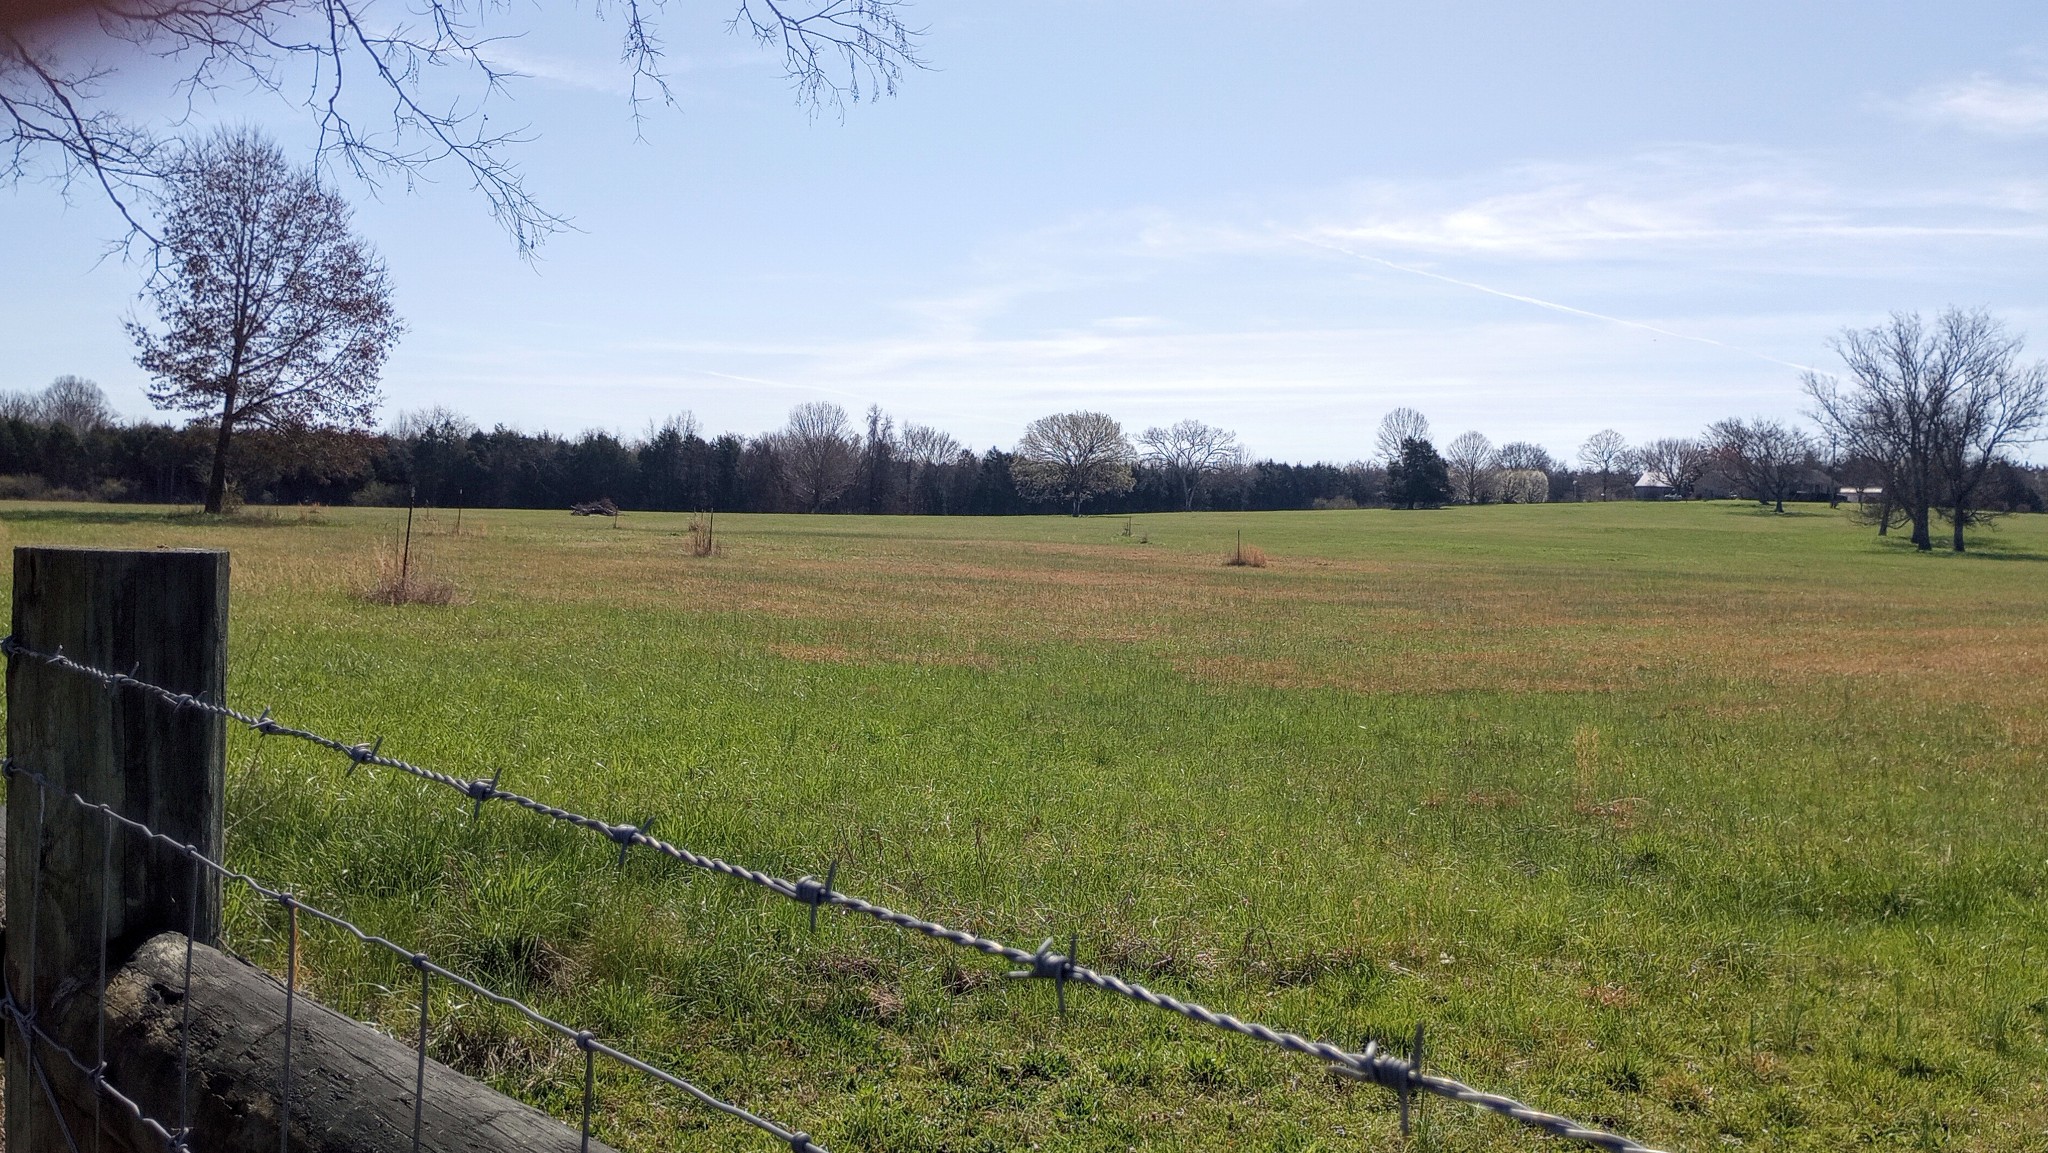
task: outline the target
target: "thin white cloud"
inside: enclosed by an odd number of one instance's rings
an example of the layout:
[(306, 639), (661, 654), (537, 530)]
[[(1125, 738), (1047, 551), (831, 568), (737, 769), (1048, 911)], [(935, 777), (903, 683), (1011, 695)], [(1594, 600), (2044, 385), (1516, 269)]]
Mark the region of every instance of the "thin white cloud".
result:
[[(995, 240), (924, 294), (874, 304), (858, 323), (631, 340), (596, 338), (607, 353), (557, 362), (508, 354), (485, 373), (452, 373), (471, 389), (502, 376), (576, 380), (627, 407), (691, 407), (713, 427), (774, 427), (791, 401), (813, 395), (875, 401), (900, 418), (938, 423), (974, 444), (1008, 444), (1029, 419), (1066, 407), (1101, 407), (1134, 428), (1191, 415), (1226, 425), (1279, 456), (1345, 459), (1362, 454), (1374, 420), (1394, 404), (1422, 406), (1442, 427), (1477, 428), (1498, 439), (1535, 438), (1566, 452), (1592, 429), (1611, 424), (1634, 438), (1690, 431), (1732, 412), (1798, 416), (1798, 369), (1828, 362), (1827, 335), (1897, 308), (1985, 302), (2028, 326), (2030, 276), (2048, 239), (2048, 183), (1986, 183), (1928, 173), (1924, 183), (1879, 186), (1774, 153), (1675, 148), (1598, 163), (1527, 165), (1454, 180), (1393, 182), (1300, 192), (1231, 211), (1146, 208), (1084, 214)], [(1981, 300), (1987, 286), (2004, 284), (2003, 299)]]
[(1783, 367), (1803, 371), (1813, 371), (1810, 366), (1784, 360), (1706, 336), (1683, 332), (1646, 322), (1593, 311), (1562, 303), (1510, 291), (1424, 269), (1398, 263), (1367, 253), (1358, 252), (1304, 236), (1303, 241), (1360, 260), (1371, 262), (1385, 267), (1539, 308), (1737, 352)]
[(1921, 90), (1908, 103), (1908, 109), (1925, 119), (1956, 124), (1975, 131), (1997, 135), (2032, 135), (2048, 132), (2048, 85), (2010, 82), (1982, 76)]
[(493, 44), (489, 52), (493, 67), (537, 80), (562, 86), (626, 97), (631, 91), (630, 77), (623, 65), (610, 66), (542, 53), (529, 52), (512, 45), (508, 39)]
[(1664, 258), (1681, 249), (1782, 254), (1792, 246), (1984, 239), (2048, 239), (2048, 220), (2033, 189), (1999, 188), (1876, 189), (1833, 182), (1809, 171), (1805, 163), (1776, 154), (1712, 149), (1669, 149), (1607, 162), (1575, 165), (1529, 165), (1477, 179), (1434, 186), (1378, 185), (1361, 190), (1353, 203), (1306, 230), (1326, 241), (1415, 252), (1548, 260)]

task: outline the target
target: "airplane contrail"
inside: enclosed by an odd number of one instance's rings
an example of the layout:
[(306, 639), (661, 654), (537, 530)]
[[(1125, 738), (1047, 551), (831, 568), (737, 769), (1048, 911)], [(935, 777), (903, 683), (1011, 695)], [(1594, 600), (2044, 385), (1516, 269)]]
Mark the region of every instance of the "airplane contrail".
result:
[(1504, 290), (1420, 268), (1401, 264), (1367, 253), (1358, 252), (1311, 236), (1296, 235), (1297, 241), (1399, 271), (1428, 278), (1534, 306), (1724, 349), (1781, 366), (1807, 372), (1818, 372), (1811, 366), (1790, 362), (1712, 338), (1679, 332), (1647, 323), (1614, 316)]

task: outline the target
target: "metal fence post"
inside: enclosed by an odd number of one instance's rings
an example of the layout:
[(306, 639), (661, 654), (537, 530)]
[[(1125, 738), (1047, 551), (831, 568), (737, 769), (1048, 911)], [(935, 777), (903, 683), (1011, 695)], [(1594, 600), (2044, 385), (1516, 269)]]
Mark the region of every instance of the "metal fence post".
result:
[[(113, 824), (68, 804), (39, 805), (36, 783), (11, 775), (7, 791), (5, 988), (32, 1019), (51, 1018), (68, 998), (98, 994), (95, 983), (105, 950), (117, 965), (142, 942), (164, 930), (192, 931), (204, 943), (218, 942), (221, 920), (222, 880), (208, 870), (194, 885), (195, 864), (173, 851), (113, 832)], [(108, 805), (218, 860), (222, 856), (225, 720), (124, 688), (103, 686), (17, 653), (7, 668), (7, 751), (13, 765), (44, 775), (56, 790)], [(227, 552), (210, 550), (108, 550), (25, 547), (15, 549), (12, 636), (27, 648), (122, 672), (186, 694), (220, 703), (225, 689), (229, 561)], [(5, 1148), (22, 1153), (62, 1149), (65, 1141), (17, 1023), (6, 1022)], [(69, 1131), (84, 1135), (92, 1118), (66, 1111)], [(111, 905), (101, 900), (111, 835)]]

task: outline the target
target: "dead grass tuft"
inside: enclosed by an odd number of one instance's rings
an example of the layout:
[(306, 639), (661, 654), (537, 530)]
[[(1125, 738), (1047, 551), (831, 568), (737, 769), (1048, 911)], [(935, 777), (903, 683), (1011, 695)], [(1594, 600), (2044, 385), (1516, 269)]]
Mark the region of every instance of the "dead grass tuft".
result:
[(394, 606), (415, 605), (445, 606), (464, 603), (456, 583), (424, 568), (420, 557), (414, 556), (408, 564), (380, 549), (377, 555), (377, 577), (374, 583), (362, 591), (361, 598), (371, 603)]
[(1240, 546), (1236, 548), (1231, 556), (1224, 561), (1225, 565), (1231, 567), (1244, 567), (1263, 568), (1268, 567), (1268, 557), (1263, 551), (1255, 546)]
[(724, 555), (722, 540), (715, 535), (715, 513), (704, 517), (693, 517), (686, 529), (687, 545), (689, 556), (701, 558), (720, 557)]
[(1624, 986), (1610, 982), (1605, 984), (1590, 986), (1582, 990), (1581, 995), (1588, 1002), (1603, 1008), (1614, 1009), (1628, 1009), (1636, 1003), (1636, 996)]
[(1601, 802), (1584, 799), (1576, 800), (1573, 805), (1573, 812), (1579, 816), (1598, 818), (1609, 822), (1616, 830), (1624, 830), (1634, 827), (1638, 813), (1645, 803), (1645, 798), (1633, 797), (1624, 797)]

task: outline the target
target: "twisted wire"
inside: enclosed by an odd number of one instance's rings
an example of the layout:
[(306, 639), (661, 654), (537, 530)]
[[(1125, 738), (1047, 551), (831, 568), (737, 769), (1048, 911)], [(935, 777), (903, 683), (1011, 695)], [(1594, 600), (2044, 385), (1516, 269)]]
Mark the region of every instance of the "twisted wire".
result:
[(189, 693), (180, 693), (128, 675), (95, 668), (63, 656), (30, 650), (10, 636), (0, 639), (0, 653), (43, 662), (100, 683), (109, 689), (126, 688), (151, 696), (172, 707), (219, 716), (262, 734), (303, 741), (345, 756), (354, 764), (383, 767), (445, 787), (472, 799), (477, 814), (486, 801), (498, 801), (606, 837), (619, 846), (621, 861), (630, 848), (642, 847), (700, 870), (748, 883), (814, 909), (829, 906), (943, 942), (1026, 966), (1010, 976), (1052, 979), (1060, 984), (1078, 983), (1290, 1052), (1325, 1061), (1336, 1074), (1403, 1092), (1424, 1092), (1479, 1109), (1549, 1134), (1614, 1153), (1660, 1153), (1628, 1137), (1593, 1128), (1505, 1096), (1481, 1091), (1450, 1077), (1421, 1071), (1412, 1060), (1380, 1051), (1375, 1043), (1358, 1052), (1245, 1020), (1076, 964), (1071, 956), (1052, 952), (1050, 939), (1033, 952), (838, 892), (812, 876), (792, 880), (698, 853), (649, 834), (649, 826), (609, 822), (497, 787), (499, 778), (464, 779), (381, 754), (381, 741), (354, 744), (276, 722), (267, 708), (255, 716)]
[(145, 1112), (136, 1102), (122, 1093), (105, 1077), (105, 1065), (90, 1065), (41, 1027), (31, 1013), (24, 1011), (10, 989), (0, 993), (0, 1012), (5, 1012), (21, 1034), (25, 1047), (30, 1047), (33, 1041), (38, 1041), (65, 1059), (94, 1087), (96, 1095), (112, 1101), (164, 1143), (165, 1148), (173, 1153), (182, 1153), (189, 1148), (181, 1138)]
[[(444, 979), (578, 1045), (586, 1051), (602, 1055), (689, 1095), (703, 1105), (759, 1129), (797, 1153), (829, 1153), (801, 1131), (788, 1128), (717, 1097), (689, 1081), (596, 1040), (592, 1034), (549, 1017), (516, 998), (501, 994), (434, 962), (421, 953), (367, 931), (347, 919), (321, 909), (281, 889), (275, 889), (206, 855), (203, 851), (76, 793), (61, 789), (45, 776), (10, 757), (0, 758), (0, 774), (33, 782), (44, 796), (54, 796), (85, 811), (101, 814), (149, 842), (159, 845), (228, 881), (243, 885), (261, 899), (304, 914), (340, 930), (365, 945), (385, 950), (426, 975)], [(128, 1107), (144, 1122), (156, 1125), (129, 1102)], [(83, 1073), (91, 1070), (73, 1059)], [(8, 994), (4, 1003), (13, 1006)]]

